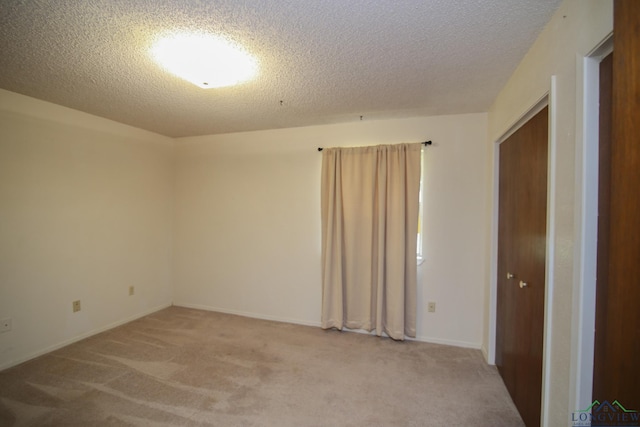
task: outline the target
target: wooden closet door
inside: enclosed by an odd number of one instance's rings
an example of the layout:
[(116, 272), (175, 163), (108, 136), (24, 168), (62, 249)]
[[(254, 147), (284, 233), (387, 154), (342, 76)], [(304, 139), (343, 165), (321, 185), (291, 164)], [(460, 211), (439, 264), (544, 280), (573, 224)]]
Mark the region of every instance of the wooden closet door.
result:
[[(613, 403), (613, 398), (606, 397), (609, 390), (605, 390), (605, 385), (608, 380), (606, 362), (608, 348), (607, 343), (607, 321), (610, 316), (607, 298), (608, 294), (609, 251), (610, 215), (611, 157), (612, 86), (613, 54), (609, 54), (600, 64), (599, 158), (598, 213), (598, 235), (596, 293), (596, 318), (594, 344), (594, 370), (592, 400), (604, 401), (610, 399)], [(597, 422), (591, 424), (596, 426)]]
[(514, 402), (527, 426), (538, 426), (540, 422), (541, 402), (546, 250), (548, 115), (548, 108), (544, 108), (504, 142), (500, 145), (499, 219), (498, 242), (498, 275), (496, 349), (496, 364)]
[[(616, 400), (629, 410), (640, 411), (640, 205), (640, 99), (640, 0), (615, 0), (614, 5), (614, 49), (611, 67), (611, 81), (605, 84), (611, 88), (611, 107), (604, 106), (600, 115), (607, 115), (606, 107), (611, 109), (610, 144), (610, 163), (602, 174), (608, 173), (609, 181), (601, 184), (609, 187), (607, 205), (603, 207), (610, 221), (599, 221), (599, 237), (602, 230), (609, 240), (598, 244), (599, 257), (598, 270), (593, 399), (601, 401), (607, 400), (611, 403)], [(607, 91), (603, 86), (601, 96), (605, 99)], [(601, 137), (602, 144), (608, 136), (605, 132)], [(607, 195), (605, 187), (598, 196)], [(603, 60), (603, 73), (608, 64)], [(600, 162), (607, 161), (604, 155)]]

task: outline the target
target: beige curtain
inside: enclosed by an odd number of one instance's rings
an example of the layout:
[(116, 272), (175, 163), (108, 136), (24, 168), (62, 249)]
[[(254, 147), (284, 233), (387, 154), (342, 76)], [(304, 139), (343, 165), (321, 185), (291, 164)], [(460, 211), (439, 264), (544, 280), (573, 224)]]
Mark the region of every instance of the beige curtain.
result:
[(322, 275), (323, 285), (322, 328), (375, 330), (377, 335), (384, 333), (397, 340), (402, 340), (406, 336), (415, 337), (416, 311), (416, 280), (417, 273), (416, 252), (419, 200), (421, 143), (349, 148), (324, 148), (322, 163)]

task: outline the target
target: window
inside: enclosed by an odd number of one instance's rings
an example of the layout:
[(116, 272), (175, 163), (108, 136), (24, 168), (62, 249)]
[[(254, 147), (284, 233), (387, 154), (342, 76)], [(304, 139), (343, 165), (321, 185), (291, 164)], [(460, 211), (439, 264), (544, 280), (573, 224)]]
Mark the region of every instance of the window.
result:
[(425, 149), (423, 147), (421, 154), (421, 174), (420, 178), (419, 201), (418, 231), (417, 234), (417, 258), (418, 266), (424, 262), (423, 245), (423, 237), (424, 233), (423, 224), (423, 220), (424, 180), (424, 153)]

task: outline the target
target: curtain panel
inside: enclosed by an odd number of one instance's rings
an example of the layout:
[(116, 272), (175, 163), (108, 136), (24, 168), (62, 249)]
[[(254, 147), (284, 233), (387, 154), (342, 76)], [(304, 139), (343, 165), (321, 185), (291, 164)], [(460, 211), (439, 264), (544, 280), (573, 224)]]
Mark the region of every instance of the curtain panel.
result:
[(375, 330), (377, 335), (384, 333), (397, 340), (416, 336), (416, 299), (417, 265), (416, 255), (421, 165), (421, 143), (345, 148), (327, 148), (323, 149), (321, 188), (322, 230), (322, 315), (321, 324), (323, 328)]

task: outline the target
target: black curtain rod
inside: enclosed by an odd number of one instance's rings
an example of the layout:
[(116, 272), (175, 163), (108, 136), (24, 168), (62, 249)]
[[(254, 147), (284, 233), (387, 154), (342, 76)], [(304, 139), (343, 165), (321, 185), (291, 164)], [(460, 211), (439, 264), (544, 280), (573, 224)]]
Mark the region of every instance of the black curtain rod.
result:
[[(428, 141), (421, 142), (421, 144), (424, 144), (426, 146), (432, 145), (432, 141), (430, 140)], [(317, 149), (319, 152), (323, 151), (323, 147), (318, 147)]]

